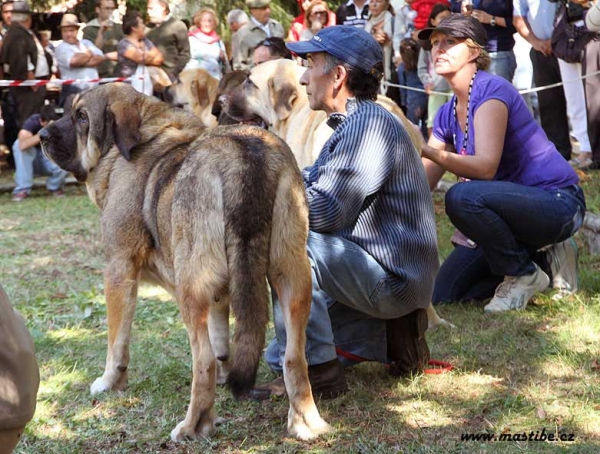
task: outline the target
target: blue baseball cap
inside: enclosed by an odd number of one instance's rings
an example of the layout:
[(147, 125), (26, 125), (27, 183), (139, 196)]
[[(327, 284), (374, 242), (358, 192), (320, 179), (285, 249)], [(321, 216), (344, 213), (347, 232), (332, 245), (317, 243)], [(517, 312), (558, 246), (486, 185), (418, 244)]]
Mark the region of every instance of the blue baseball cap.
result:
[(302, 58), (306, 58), (307, 54), (311, 53), (326, 52), (343, 61), (380, 80), (383, 75), (381, 71), (375, 68), (375, 64), (383, 62), (383, 53), (380, 45), (369, 33), (360, 28), (352, 26), (339, 25), (324, 28), (317, 33), (311, 40), (307, 41), (294, 42), (286, 43), (287, 48)]

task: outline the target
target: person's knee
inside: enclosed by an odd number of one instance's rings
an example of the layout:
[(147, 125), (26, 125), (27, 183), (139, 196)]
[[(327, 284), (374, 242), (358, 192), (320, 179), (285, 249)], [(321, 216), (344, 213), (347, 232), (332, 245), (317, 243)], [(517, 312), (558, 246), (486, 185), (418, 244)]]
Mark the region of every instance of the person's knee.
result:
[(446, 214), (451, 218), (462, 213), (464, 210), (466, 202), (470, 200), (470, 192), (466, 186), (466, 184), (459, 183), (452, 186), (447, 192), (445, 198), (445, 206)]

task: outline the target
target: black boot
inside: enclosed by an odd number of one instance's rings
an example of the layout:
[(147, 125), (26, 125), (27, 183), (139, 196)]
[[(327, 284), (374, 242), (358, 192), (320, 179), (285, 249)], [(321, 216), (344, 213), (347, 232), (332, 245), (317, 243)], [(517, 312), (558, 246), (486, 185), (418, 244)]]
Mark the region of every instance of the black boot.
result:
[(400, 318), (392, 319), (386, 321), (387, 345), (388, 351), (387, 355), (391, 363), (390, 370), (390, 374), (394, 376), (409, 376), (420, 373), (424, 370), (428, 363), (430, 358), (430, 353), (426, 342), (425, 335), (428, 325), (427, 311), (424, 309), (419, 309)]
[[(328, 399), (334, 398), (344, 393), (348, 390), (343, 368), (338, 358), (318, 365), (308, 366), (308, 375), (312, 390), (313, 396)], [(268, 383), (256, 386), (251, 393), (252, 398), (258, 400), (265, 400), (273, 396), (281, 397), (287, 395), (283, 377), (279, 377)]]

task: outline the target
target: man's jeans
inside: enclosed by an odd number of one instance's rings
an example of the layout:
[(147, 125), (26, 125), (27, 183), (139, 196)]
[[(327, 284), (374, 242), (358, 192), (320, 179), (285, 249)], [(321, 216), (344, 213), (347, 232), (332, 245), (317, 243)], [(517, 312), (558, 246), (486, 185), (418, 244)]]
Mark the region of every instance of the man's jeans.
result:
[(61, 169), (55, 164), (46, 158), (39, 147), (31, 147), (25, 150), (21, 150), (19, 146), (19, 139), (13, 145), (13, 154), (15, 161), (16, 168), (15, 177), (16, 188), (14, 189), (13, 194), (23, 191), (30, 192), (33, 185), (34, 175), (41, 175), (48, 176), (46, 186), (49, 191), (55, 191), (61, 189), (65, 182), (67, 172)]
[(488, 70), (489, 73), (497, 75), (504, 78), (512, 83), (517, 66), (514, 50), (507, 51), (491, 52), (489, 54), (491, 61)]
[[(387, 362), (386, 319), (395, 318), (401, 315), (398, 298), (393, 295), (387, 283), (388, 274), (374, 258), (356, 244), (336, 236), (311, 232), (308, 239), (308, 252), (312, 274), (312, 304), (306, 333), (307, 337), (306, 354), (309, 365), (321, 364), (332, 360), (337, 357), (335, 346), (371, 361)], [(276, 338), (271, 341), (265, 353), (265, 360), (273, 370), (281, 373), (286, 343), (286, 335), (281, 308), (274, 294), (273, 303)], [(344, 358), (339, 358), (345, 366), (355, 363)]]
[(451, 221), (462, 233), (476, 244), (475, 248), (457, 246), (443, 264), (436, 278), (433, 299), (434, 303), (468, 300), (482, 300), (493, 296), (495, 287), (507, 276), (520, 276), (535, 272), (534, 257), (540, 248), (566, 240), (574, 234), (582, 225), (585, 212), (585, 200), (583, 192), (577, 185), (555, 190), (545, 190), (502, 181), (471, 181), (454, 185), (446, 194), (446, 211)]

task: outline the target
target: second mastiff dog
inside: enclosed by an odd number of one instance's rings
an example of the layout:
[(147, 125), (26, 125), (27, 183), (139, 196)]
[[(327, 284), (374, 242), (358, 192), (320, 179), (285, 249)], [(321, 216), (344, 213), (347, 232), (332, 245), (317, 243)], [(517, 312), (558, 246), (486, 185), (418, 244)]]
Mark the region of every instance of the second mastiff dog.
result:
[(269, 300), (267, 278), (278, 295), (285, 315), (288, 338), (285, 355), (284, 377), (289, 396), (288, 431), (300, 439), (310, 439), (330, 430), (329, 425), (320, 417), (311, 392), (305, 356), (305, 330), (311, 301), (311, 275), (306, 249), (308, 226), (307, 209), (302, 178), (288, 145), (271, 133), (251, 126), (222, 127), (206, 131), (195, 116), (137, 92), (127, 84), (110, 84), (87, 91), (76, 98), (70, 114), (40, 131), (43, 150), (49, 158), (87, 184), (89, 196), (101, 210), (102, 233), (106, 259), (105, 294), (108, 313), (108, 351), (105, 373), (91, 385), (92, 394), (126, 387), (129, 359), (129, 344), (139, 279), (151, 280), (167, 289), (177, 302), (189, 336), (193, 361), (191, 395), (187, 416), (170, 433), (173, 440), (208, 436), (215, 428), (214, 401), (218, 362), (228, 363), (228, 315), (230, 306), (237, 321), (233, 342), (234, 350), (227, 382), (235, 396), (243, 396), (252, 390), (265, 339)]

